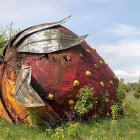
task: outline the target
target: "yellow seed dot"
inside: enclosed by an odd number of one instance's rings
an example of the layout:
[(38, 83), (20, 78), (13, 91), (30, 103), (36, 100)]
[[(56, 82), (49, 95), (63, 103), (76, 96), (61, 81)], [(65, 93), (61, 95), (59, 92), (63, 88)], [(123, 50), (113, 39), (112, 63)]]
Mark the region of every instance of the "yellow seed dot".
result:
[(74, 80), (73, 84), (74, 88), (75, 86), (79, 86), (79, 81), (78, 80)]
[(90, 50), (85, 50), (89, 53), (90, 53)]
[(115, 74), (114, 78), (117, 79), (117, 76)]
[(92, 49), (96, 52), (96, 50), (97, 49), (93, 48)]
[(96, 64), (94, 64), (94, 68), (97, 69), (98, 69), (98, 65)]
[(74, 101), (73, 100), (69, 100), (69, 105), (73, 105), (74, 103)]
[(105, 86), (104, 82), (101, 81), (100, 84), (103, 88)]
[(90, 71), (86, 71), (86, 75), (87, 77), (91, 77), (91, 72)]
[(50, 100), (53, 100), (53, 94), (49, 93), (47, 98)]
[(83, 58), (83, 54), (80, 54), (80, 57)]
[(108, 65), (105, 61), (105, 65), (108, 66)]
[(111, 80), (110, 79), (110, 84), (113, 85), (113, 81)]
[(98, 62), (101, 64), (103, 64), (103, 61), (101, 60)]

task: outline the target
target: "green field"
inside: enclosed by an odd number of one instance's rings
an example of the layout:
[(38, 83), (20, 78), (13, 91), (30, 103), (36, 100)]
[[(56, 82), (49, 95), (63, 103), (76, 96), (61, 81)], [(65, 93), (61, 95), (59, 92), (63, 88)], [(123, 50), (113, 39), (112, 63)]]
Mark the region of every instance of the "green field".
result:
[(66, 139), (79, 140), (139, 140), (140, 138), (140, 100), (134, 98), (132, 93), (127, 93), (127, 98), (131, 103), (134, 110), (134, 111), (131, 115), (123, 117), (119, 117), (115, 122), (110, 118), (106, 118), (96, 121), (95, 120), (88, 123), (72, 124), (64, 124), (56, 128), (50, 128), (46, 127), (44, 130), (37, 128), (33, 127), (23, 124), (15, 124), (11, 125), (2, 120), (0, 122), (0, 140), (48, 140), (61, 139), (68, 140)]

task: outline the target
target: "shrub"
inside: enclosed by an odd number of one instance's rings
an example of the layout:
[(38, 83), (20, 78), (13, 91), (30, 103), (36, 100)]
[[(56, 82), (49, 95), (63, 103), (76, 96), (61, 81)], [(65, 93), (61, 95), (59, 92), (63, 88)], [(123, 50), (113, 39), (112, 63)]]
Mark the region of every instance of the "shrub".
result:
[(55, 138), (59, 140), (65, 139), (64, 138), (64, 129), (62, 127), (58, 127), (55, 129), (54, 138)]
[(126, 86), (123, 80), (120, 80), (118, 86), (116, 97), (116, 101), (114, 103), (111, 108), (111, 113), (113, 121), (114, 120), (119, 116), (117, 115), (123, 115), (121, 114), (127, 115), (131, 113), (132, 111), (131, 105), (130, 102), (129, 102), (125, 99), (126, 95)]
[(124, 82), (124, 80), (120, 80), (118, 84), (117, 94), (116, 99), (117, 104), (120, 104), (121, 106), (122, 102), (126, 96), (126, 86)]
[(125, 99), (122, 101), (122, 108), (124, 115), (128, 115), (132, 113), (132, 108), (130, 102)]
[(103, 115), (103, 111), (105, 104), (107, 104), (109, 101), (109, 94), (107, 90), (103, 93), (102, 94), (97, 100), (97, 102), (98, 110), (97, 115), (102, 116)]
[(138, 99), (140, 98), (140, 93), (136, 91), (134, 92), (134, 96), (137, 100)]
[(115, 104), (111, 106), (111, 111), (112, 119), (115, 120), (118, 116), (118, 114), (119, 108), (117, 104)]
[(109, 102), (109, 95), (108, 91), (105, 91), (98, 100), (97, 103), (98, 101), (99, 107), (99, 108), (103, 108), (104, 105)]
[(140, 98), (140, 79), (137, 84), (136, 82), (136, 84), (134, 96), (137, 100), (138, 99)]
[(78, 132), (80, 127), (80, 123), (76, 122), (77, 123), (69, 123), (69, 125), (67, 129), (67, 135), (70, 137), (76, 138), (77, 137), (78, 139), (79, 135), (78, 137)]
[(79, 94), (79, 98), (75, 105), (75, 109), (79, 116), (82, 116), (86, 113), (91, 109), (94, 107), (93, 102), (93, 98), (95, 91), (92, 87), (84, 86), (84, 87), (80, 89)]
[(53, 133), (53, 129), (51, 127), (47, 127), (49, 128), (46, 128), (45, 132), (47, 136), (51, 136)]

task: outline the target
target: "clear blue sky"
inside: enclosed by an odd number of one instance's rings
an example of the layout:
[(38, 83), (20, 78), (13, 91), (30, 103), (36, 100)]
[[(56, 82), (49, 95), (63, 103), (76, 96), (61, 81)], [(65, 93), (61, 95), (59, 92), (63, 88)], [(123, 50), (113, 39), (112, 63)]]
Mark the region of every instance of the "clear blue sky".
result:
[(128, 81), (136, 81), (140, 76), (140, 0), (0, 0), (0, 25), (6, 25), (13, 21), (15, 28), (23, 29), (28, 27), (34, 25), (46, 22), (51, 22), (59, 20), (70, 15), (72, 15), (71, 19), (63, 25), (70, 29), (74, 32), (78, 34), (78, 35), (89, 34), (87, 41), (91, 46), (96, 48), (98, 52), (108, 63), (118, 76), (125, 78)]

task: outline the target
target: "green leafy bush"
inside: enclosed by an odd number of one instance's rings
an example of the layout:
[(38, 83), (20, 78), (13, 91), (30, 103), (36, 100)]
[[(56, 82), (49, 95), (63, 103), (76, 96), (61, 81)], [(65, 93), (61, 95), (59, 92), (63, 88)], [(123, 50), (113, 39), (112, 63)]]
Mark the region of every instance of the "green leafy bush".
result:
[(74, 138), (78, 138), (79, 136), (78, 137), (78, 132), (80, 127), (80, 123), (76, 122), (77, 123), (69, 123), (68, 126), (67, 131), (66, 131), (68, 136), (72, 138), (73, 137)]
[(108, 91), (105, 91), (97, 101), (98, 103), (99, 108), (103, 108), (104, 105), (109, 102), (109, 95)]
[(135, 91), (134, 93), (134, 97), (137, 99), (139, 99), (140, 97), (140, 93), (139, 93)]
[(116, 100), (117, 104), (121, 105), (122, 103), (122, 102), (126, 96), (126, 86), (124, 82), (124, 80), (120, 80), (118, 85), (117, 94)]
[(99, 98), (96, 99), (97, 103), (98, 109), (97, 115), (102, 116), (103, 115), (103, 111), (105, 104), (107, 104), (109, 101), (109, 94), (107, 90), (103, 93), (102, 94)]
[(55, 129), (54, 138), (55, 138), (59, 140), (63, 140), (65, 135), (64, 134), (64, 129), (62, 127), (58, 127)]
[(53, 129), (51, 127), (47, 127), (49, 128), (46, 128), (45, 132), (47, 136), (51, 136), (53, 133)]
[(118, 114), (119, 108), (117, 104), (113, 104), (111, 107), (111, 111), (112, 119), (115, 120), (118, 116)]
[(123, 114), (126, 115), (131, 114), (132, 110), (130, 102), (129, 102), (125, 99), (126, 95), (126, 86), (123, 80), (120, 80), (118, 86), (116, 98), (116, 100), (112, 106), (111, 108), (111, 112), (112, 118), (113, 120), (117, 118), (118, 116)]
[(86, 113), (95, 106), (93, 104), (93, 99), (95, 91), (92, 87), (84, 86), (84, 87), (80, 89), (79, 94), (79, 98), (75, 105), (75, 109), (79, 116), (82, 116), (86, 114), (84, 113)]
[(139, 79), (138, 83), (136, 83), (134, 95), (135, 98), (138, 99), (140, 98), (140, 81)]
[(128, 100), (124, 99), (122, 102), (122, 108), (124, 115), (130, 115), (132, 112), (132, 108), (130, 102)]

